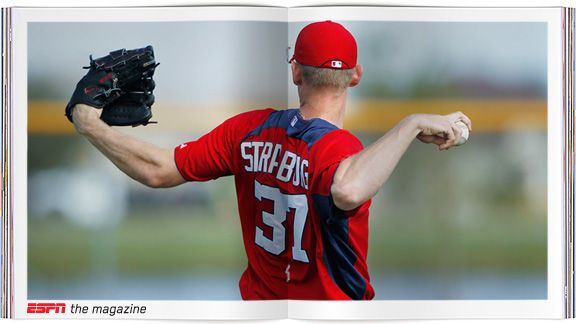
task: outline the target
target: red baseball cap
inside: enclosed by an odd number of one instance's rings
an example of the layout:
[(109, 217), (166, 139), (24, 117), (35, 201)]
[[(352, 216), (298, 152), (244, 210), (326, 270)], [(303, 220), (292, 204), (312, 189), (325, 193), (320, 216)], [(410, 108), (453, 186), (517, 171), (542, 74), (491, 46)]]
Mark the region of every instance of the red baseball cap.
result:
[(296, 41), (294, 54), (290, 62), (296, 60), (299, 64), (316, 67), (339, 69), (350, 69), (355, 67), (357, 63), (357, 44), (352, 34), (340, 24), (330, 21), (312, 23), (304, 27), (300, 32)]

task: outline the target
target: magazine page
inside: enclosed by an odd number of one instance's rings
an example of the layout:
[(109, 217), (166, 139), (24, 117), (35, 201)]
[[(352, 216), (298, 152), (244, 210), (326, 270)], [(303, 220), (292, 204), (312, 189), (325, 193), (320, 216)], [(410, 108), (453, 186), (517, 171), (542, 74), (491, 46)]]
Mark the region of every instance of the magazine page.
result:
[(14, 177), (15, 265), (15, 317), (20, 318), (71, 318), (236, 319), (264, 319), (287, 318), (287, 303), (281, 301), (242, 302), (238, 284), (247, 264), (232, 177), (201, 183), (188, 183), (174, 188), (152, 189), (131, 179), (120, 171), (79, 133), (65, 115), (65, 109), (79, 80), (88, 72), (91, 62), (118, 49), (130, 50), (152, 46), (157, 65), (154, 75), (155, 85), (151, 124), (135, 127), (115, 127), (116, 132), (171, 151), (182, 143), (195, 140), (232, 116), (250, 110), (286, 106), (287, 71), (286, 67), (287, 13), (286, 8), (231, 7), (203, 8), (172, 8), (76, 9), (15, 8), (13, 12), (14, 68)]
[[(562, 125), (560, 9), (515, 9), (297, 8), (178, 8), (70, 9), (14, 9), (14, 178), (14, 188), (15, 254), (15, 313), (17, 318), (300, 319), (513, 318), (557, 318), (562, 316)], [(119, 49), (144, 49), (152, 45), (156, 61), (153, 115), (147, 126), (113, 128), (143, 153), (150, 148), (146, 143), (174, 152), (182, 179), (197, 182), (155, 190), (129, 178), (104, 156), (86, 130), (67, 121), (64, 109), (91, 61)], [(443, 115), (457, 112), (466, 123), (455, 132), (461, 144), (439, 152), (435, 141), (449, 141), (448, 136), (434, 139), (417, 136), (377, 195), (360, 209), (341, 208), (328, 191), (304, 201), (299, 191), (320, 182), (330, 189), (335, 160), (371, 144), (411, 114)], [(337, 130), (322, 141), (319, 136), (338, 129), (338, 121), (328, 125), (301, 109), (309, 93), (302, 92), (299, 66), (311, 58), (298, 52), (297, 37), (305, 26), (330, 19), (350, 31), (358, 45), (358, 64), (337, 57), (318, 64), (338, 70), (354, 66), (343, 127), (352, 135)], [(234, 181), (220, 145), (190, 157), (185, 154), (196, 143), (229, 138), (242, 125), (255, 125), (240, 148), (242, 173), (270, 173), (268, 180)], [(337, 146), (329, 147), (317, 163), (327, 165), (325, 178), (316, 177), (304, 153), (277, 148), (261, 138), (272, 128), (283, 129), (311, 151), (337, 134)], [(312, 208), (362, 217), (327, 219), (328, 228), (301, 211)], [(206, 157), (220, 162), (217, 174), (197, 174), (184, 166), (202, 167)], [(241, 223), (243, 210), (259, 208), (256, 223)], [(219, 136), (200, 137), (235, 115), (219, 129)], [(293, 191), (272, 186), (273, 179), (284, 181)], [(306, 132), (310, 125), (320, 125), (321, 131)], [(275, 290), (267, 290), (267, 283), (274, 282)], [(124, 143), (126, 153), (134, 151)]]
[[(352, 218), (335, 227), (326, 223), (322, 238), (325, 275), (352, 299), (372, 299), (368, 301), (289, 301), (289, 317), (299, 319), (401, 319), (463, 318), (559, 318), (563, 316), (562, 228), (563, 113), (562, 109), (561, 22), (560, 9), (459, 9), (454, 8), (312, 7), (289, 9), (289, 44), (308, 37), (311, 24), (329, 20), (340, 24), (353, 35), (357, 44), (358, 62), (364, 69), (358, 86), (350, 89), (344, 125), (367, 147), (388, 132), (393, 132), (409, 115), (464, 113), (471, 121), (472, 127), (466, 144), (443, 151), (415, 139), (370, 206), (368, 245), (356, 248), (362, 236), (355, 232)], [(302, 101), (294, 86), (288, 86), (291, 107)], [(362, 254), (367, 250), (367, 276)], [(297, 43), (294, 56), (300, 55)], [(344, 64), (336, 59), (331, 64)]]

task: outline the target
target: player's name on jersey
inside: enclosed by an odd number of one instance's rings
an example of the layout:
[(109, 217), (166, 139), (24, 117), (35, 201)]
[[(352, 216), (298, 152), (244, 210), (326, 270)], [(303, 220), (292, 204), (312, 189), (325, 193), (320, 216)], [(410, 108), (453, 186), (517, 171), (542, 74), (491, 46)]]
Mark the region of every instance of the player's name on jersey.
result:
[(257, 141), (242, 142), (240, 146), (241, 150), (241, 155), (245, 162), (244, 169), (249, 172), (260, 172), (270, 174), (275, 174), (276, 179), (285, 183), (292, 182), (293, 186), (308, 189), (308, 160), (303, 158), (295, 153), (288, 150), (284, 150), (281, 144), (276, 144), (271, 142)]

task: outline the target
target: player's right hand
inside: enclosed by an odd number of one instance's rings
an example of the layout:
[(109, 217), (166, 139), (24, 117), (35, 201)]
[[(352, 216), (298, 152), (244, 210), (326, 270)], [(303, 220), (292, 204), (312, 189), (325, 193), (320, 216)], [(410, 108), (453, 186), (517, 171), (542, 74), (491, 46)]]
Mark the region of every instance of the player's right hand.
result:
[(469, 118), (461, 112), (456, 112), (445, 115), (423, 114), (417, 114), (412, 116), (419, 131), (417, 138), (424, 143), (436, 144), (440, 150), (446, 150), (454, 146), (459, 142), (461, 135), (461, 130), (456, 124), (456, 122), (461, 121), (471, 130), (472, 128), (472, 124)]

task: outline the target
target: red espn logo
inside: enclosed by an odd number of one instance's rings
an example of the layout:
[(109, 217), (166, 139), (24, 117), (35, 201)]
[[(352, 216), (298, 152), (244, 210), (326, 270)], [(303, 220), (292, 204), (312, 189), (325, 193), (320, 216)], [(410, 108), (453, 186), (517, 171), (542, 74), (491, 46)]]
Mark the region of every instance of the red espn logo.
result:
[(28, 303), (27, 313), (65, 313), (66, 308), (66, 304), (64, 303)]

